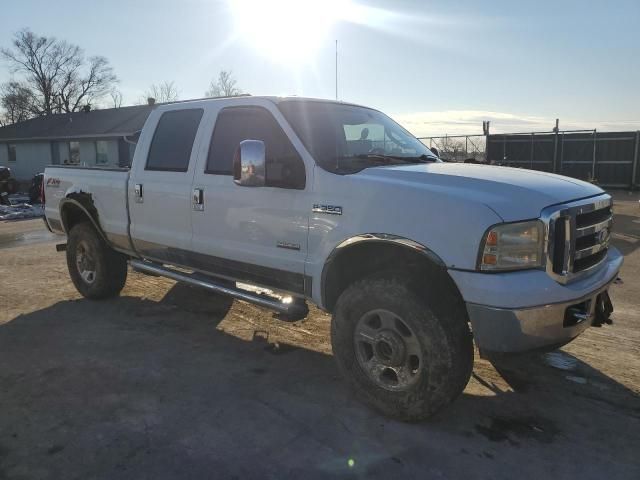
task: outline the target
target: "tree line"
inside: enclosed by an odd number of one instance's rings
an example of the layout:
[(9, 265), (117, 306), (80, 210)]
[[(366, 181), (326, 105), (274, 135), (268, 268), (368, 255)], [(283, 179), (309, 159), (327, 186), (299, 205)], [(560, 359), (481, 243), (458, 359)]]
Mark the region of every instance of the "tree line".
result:
[[(237, 86), (237, 82), (231, 71), (224, 70), (219, 72), (218, 77), (211, 80), (209, 87), (205, 93), (205, 97), (225, 97), (242, 95), (244, 92)], [(142, 103), (151, 98), (158, 102), (162, 103), (176, 101), (180, 99), (180, 93), (174, 81), (165, 81), (164, 82), (153, 84), (146, 90), (139, 101)]]
[[(118, 89), (119, 80), (107, 58), (99, 55), (87, 56), (82, 48), (60, 39), (38, 35), (27, 28), (14, 34), (10, 47), (0, 49), (0, 57), (8, 66), (13, 78), (0, 86), (0, 126), (15, 123), (39, 116), (75, 112), (85, 109), (105, 107), (118, 108), (123, 105), (123, 95)], [(237, 96), (243, 93), (231, 71), (222, 70), (211, 82), (205, 93), (205, 97)], [(141, 95), (136, 103), (146, 103), (150, 98), (159, 103), (177, 101), (180, 97), (179, 89), (172, 80), (150, 85)]]

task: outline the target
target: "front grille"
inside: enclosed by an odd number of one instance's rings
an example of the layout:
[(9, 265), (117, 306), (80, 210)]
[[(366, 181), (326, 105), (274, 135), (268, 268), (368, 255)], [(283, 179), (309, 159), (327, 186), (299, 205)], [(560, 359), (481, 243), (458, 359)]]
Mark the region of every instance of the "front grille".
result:
[(601, 262), (606, 256), (607, 252), (607, 248), (603, 249), (594, 254), (584, 258), (577, 259), (574, 261), (573, 270), (574, 273), (583, 271), (595, 266)]
[(555, 233), (553, 245), (553, 255), (552, 260), (553, 272), (559, 275), (564, 274), (566, 269), (565, 264), (565, 246), (570, 223), (571, 222), (566, 222), (564, 218), (562, 218), (555, 222)]
[(571, 263), (571, 273), (577, 273), (586, 270), (595, 266), (601, 262), (605, 257), (608, 249), (612, 219), (612, 210), (610, 202), (606, 207), (596, 209), (582, 213), (577, 213), (575, 220), (575, 241), (573, 253), (573, 260)]
[(547, 258), (547, 269), (548, 273), (562, 283), (566, 283), (581, 276), (601, 263), (605, 258), (607, 254), (612, 223), (612, 204), (611, 197), (605, 194), (593, 199), (575, 202), (543, 210), (543, 218), (548, 227)]

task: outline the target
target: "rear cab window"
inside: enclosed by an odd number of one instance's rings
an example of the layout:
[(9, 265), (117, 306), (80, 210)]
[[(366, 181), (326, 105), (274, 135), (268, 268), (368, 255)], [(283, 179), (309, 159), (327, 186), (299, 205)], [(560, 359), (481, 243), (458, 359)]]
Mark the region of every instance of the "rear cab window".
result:
[(145, 170), (154, 171), (187, 172), (193, 145), (203, 113), (203, 109), (184, 109), (170, 111), (163, 113), (156, 127), (147, 158)]

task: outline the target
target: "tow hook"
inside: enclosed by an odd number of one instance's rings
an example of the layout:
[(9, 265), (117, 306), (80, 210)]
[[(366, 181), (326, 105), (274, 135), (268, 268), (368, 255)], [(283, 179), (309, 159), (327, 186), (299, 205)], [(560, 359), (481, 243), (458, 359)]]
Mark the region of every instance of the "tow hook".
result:
[(596, 296), (596, 301), (594, 315), (594, 319), (592, 325), (596, 327), (600, 327), (605, 324), (610, 325), (613, 323), (610, 316), (614, 309), (608, 293), (609, 292), (605, 291)]

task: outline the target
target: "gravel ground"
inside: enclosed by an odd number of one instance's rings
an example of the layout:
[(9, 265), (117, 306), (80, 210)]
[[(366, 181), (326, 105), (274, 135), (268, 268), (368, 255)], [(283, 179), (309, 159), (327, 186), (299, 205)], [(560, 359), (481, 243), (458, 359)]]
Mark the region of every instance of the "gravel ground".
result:
[(44, 230), (41, 219), (0, 224), (0, 479), (283, 478), (542, 478), (640, 478), (640, 308), (640, 241), (639, 196), (617, 193), (614, 243), (626, 256), (621, 283), (612, 288), (614, 326), (591, 329), (558, 352), (506, 358), (493, 363), (476, 358), (473, 376), (463, 395), (449, 408), (425, 423), (406, 424), (386, 419), (357, 402), (342, 384), (331, 357), (328, 316), (314, 309), (305, 320), (290, 324), (277, 321), (271, 313), (243, 302), (235, 302), (163, 279), (132, 273), (120, 298), (97, 303), (80, 298), (68, 278), (64, 254), (54, 252), (55, 238)]

